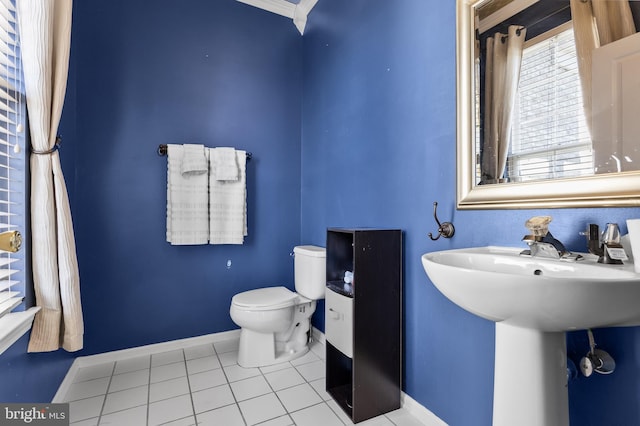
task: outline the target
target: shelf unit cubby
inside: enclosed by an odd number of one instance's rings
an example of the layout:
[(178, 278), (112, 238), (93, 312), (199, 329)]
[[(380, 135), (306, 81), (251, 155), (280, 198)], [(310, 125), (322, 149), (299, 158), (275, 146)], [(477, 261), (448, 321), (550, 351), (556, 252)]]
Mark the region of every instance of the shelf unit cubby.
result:
[[(402, 231), (395, 229), (356, 229), (328, 228), (326, 246), (327, 289), (325, 303), (326, 371), (326, 390), (353, 421), (357, 423), (400, 408), (402, 347)], [(353, 273), (353, 283), (345, 283), (345, 272)]]

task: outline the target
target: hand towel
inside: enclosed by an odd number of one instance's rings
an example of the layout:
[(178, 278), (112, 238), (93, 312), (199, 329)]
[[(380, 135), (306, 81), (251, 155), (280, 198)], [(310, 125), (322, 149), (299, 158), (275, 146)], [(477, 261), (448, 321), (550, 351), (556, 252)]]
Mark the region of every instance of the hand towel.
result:
[(220, 147), (216, 148), (211, 148), (210, 152), (211, 172), (217, 181), (239, 181), (239, 163), (237, 160), (237, 152), (234, 148), (226, 147)]
[[(244, 236), (248, 235), (247, 228), (246, 189), (246, 151), (236, 150), (235, 157), (238, 167), (238, 181), (222, 181), (217, 179), (213, 172), (210, 173), (209, 188), (209, 214), (210, 218), (209, 229), (209, 244), (243, 244)], [(214, 153), (210, 152), (210, 165), (214, 166), (211, 159)], [(214, 148), (209, 151), (213, 151), (220, 148)]]
[(192, 144), (183, 144), (183, 155), (181, 165), (181, 172), (183, 176), (204, 174), (208, 173), (208, 162), (205, 154), (204, 145)]
[(209, 231), (208, 208), (208, 174), (185, 175), (181, 174), (182, 167), (181, 163), (184, 155), (184, 149), (182, 145), (168, 144), (167, 151), (167, 226), (166, 239), (173, 245), (184, 245), (207, 244)]

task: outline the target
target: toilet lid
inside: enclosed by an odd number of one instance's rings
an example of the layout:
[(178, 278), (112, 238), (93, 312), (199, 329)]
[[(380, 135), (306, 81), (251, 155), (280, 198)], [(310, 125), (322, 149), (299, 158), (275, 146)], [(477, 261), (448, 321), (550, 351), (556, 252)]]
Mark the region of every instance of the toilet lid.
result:
[(278, 287), (270, 287), (257, 289), (243, 292), (235, 295), (232, 299), (232, 303), (239, 307), (254, 309), (276, 309), (294, 305), (297, 297), (297, 293), (293, 292), (285, 287), (280, 286)]

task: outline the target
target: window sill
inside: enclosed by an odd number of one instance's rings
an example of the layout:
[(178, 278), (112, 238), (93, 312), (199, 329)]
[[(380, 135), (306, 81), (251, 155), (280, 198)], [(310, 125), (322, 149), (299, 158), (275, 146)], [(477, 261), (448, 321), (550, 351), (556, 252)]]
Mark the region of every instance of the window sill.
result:
[(25, 311), (9, 313), (0, 318), (0, 355), (26, 333), (31, 328), (35, 314), (41, 309), (38, 307), (33, 307)]

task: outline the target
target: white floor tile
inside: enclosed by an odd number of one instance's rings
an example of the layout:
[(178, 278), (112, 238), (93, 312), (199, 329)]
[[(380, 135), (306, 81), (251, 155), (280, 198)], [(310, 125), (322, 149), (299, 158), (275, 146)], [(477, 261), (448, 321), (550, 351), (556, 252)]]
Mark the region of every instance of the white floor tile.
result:
[(201, 357), (187, 361), (187, 370), (189, 374), (197, 373), (209, 370), (212, 370), (221, 368), (221, 365), (216, 355), (211, 356)]
[(149, 401), (154, 402), (190, 393), (189, 385), (187, 377), (181, 377), (156, 383), (150, 385), (149, 394)]
[(239, 409), (238, 406), (234, 404), (217, 409), (197, 414), (198, 426), (246, 426)]
[(294, 422), (293, 421), (289, 415), (284, 415), (286, 416), (279, 417), (259, 424), (259, 426), (295, 426)]
[(204, 345), (201, 345), (188, 347), (184, 348), (185, 359), (188, 360), (195, 359), (203, 357), (216, 355), (213, 344), (208, 344)]
[(148, 404), (148, 386), (144, 386), (125, 390), (107, 394), (103, 410), (103, 414), (107, 414), (139, 406)]
[(151, 356), (141, 356), (143, 357), (138, 357), (117, 361), (115, 367), (114, 374), (120, 374), (138, 370), (146, 369), (150, 368)]
[(263, 367), (260, 367), (262, 374), (266, 374), (272, 372), (289, 368), (293, 367), (291, 366), (293, 365), (289, 362), (284, 362), (280, 363)]
[(149, 381), (149, 372), (148, 368), (143, 370), (138, 370), (113, 376), (110, 383), (109, 388), (109, 392), (113, 392), (145, 385), (148, 385)]
[(319, 361), (320, 359), (314, 352), (310, 351), (301, 357), (290, 361), (292, 365), (296, 366), (316, 361)]
[[(259, 368), (242, 368), (237, 363), (238, 339), (196, 346), (82, 368), (78, 370), (66, 395), (61, 399), (70, 402), (70, 426), (132, 425), (195, 426), (198, 419), (198, 426), (336, 426), (353, 425), (350, 419), (325, 390), (325, 349), (323, 344), (313, 341), (310, 352), (293, 361)], [(358, 426), (424, 426), (406, 410), (402, 409), (359, 423)]]
[(285, 415), (286, 413), (284, 408), (277, 398), (275, 394), (271, 393), (266, 395), (237, 403), (248, 425), (253, 425)]
[[(381, 415), (376, 417), (357, 423), (358, 426), (393, 426), (396, 424), (391, 421), (384, 415)], [(353, 426), (354, 424), (349, 417), (341, 407), (334, 401), (330, 399), (327, 403), (337, 416), (341, 419), (344, 424), (349, 426)], [(400, 421), (397, 425), (407, 426), (411, 424)], [(417, 424), (412, 424), (415, 426)]]
[(307, 381), (311, 381), (319, 379), (325, 377), (325, 371), (326, 367), (324, 361), (317, 361), (301, 365), (295, 367), (298, 371), (305, 379)]
[(331, 410), (327, 404), (322, 403), (290, 414), (297, 426), (344, 426), (343, 422), (339, 419), (335, 413)]
[(153, 354), (151, 358), (151, 366), (153, 367), (180, 362), (184, 362), (184, 354), (182, 348), (177, 350), (162, 352), (157, 354)]
[(225, 384), (214, 388), (210, 388), (195, 392), (192, 393), (192, 398), (193, 404), (196, 414), (211, 410), (235, 403), (233, 395), (229, 386)]
[(162, 426), (196, 426), (197, 424), (195, 416), (191, 416), (172, 421), (165, 423), (162, 424)]
[(148, 425), (153, 426), (188, 417), (194, 415), (190, 396), (188, 395), (178, 397), (160, 401), (149, 404), (148, 413)]
[(340, 418), (342, 422), (348, 425), (352, 425), (353, 424), (349, 416), (339, 404), (332, 399), (327, 401), (326, 402), (326, 403), (335, 414)]
[(99, 417), (95, 417), (90, 419), (82, 420), (78, 422), (71, 423), (70, 426), (98, 426), (99, 422)]
[(232, 365), (237, 364), (238, 358), (238, 352), (237, 350), (235, 351), (227, 352), (223, 353), (219, 353), (218, 356), (220, 362), (223, 367)]
[(70, 422), (75, 422), (92, 418), (99, 416), (102, 408), (105, 396), (103, 395), (94, 397), (70, 402), (69, 411)]
[(233, 382), (262, 374), (258, 368), (244, 368), (237, 365), (223, 367), (223, 369), (229, 382)]
[(293, 367), (286, 369), (277, 371), (266, 374), (265, 373), (265, 377), (271, 386), (275, 391), (281, 390), (289, 387), (301, 384), (305, 382), (304, 378)]
[(95, 379), (77, 383), (73, 383), (70, 387), (65, 397), (65, 401), (73, 401), (105, 394), (111, 377), (104, 377), (106, 378)]
[(316, 341), (312, 341), (310, 345), (310, 348), (312, 352), (317, 355), (320, 359), (325, 360), (326, 358), (326, 349), (325, 345)]
[(157, 366), (151, 368), (151, 383), (156, 383), (161, 381), (168, 380), (184, 376), (186, 376), (186, 370), (184, 362), (175, 363)]
[(241, 401), (263, 395), (272, 392), (272, 389), (262, 375), (258, 376), (231, 383), (230, 385), (236, 400)]
[(233, 339), (227, 340), (222, 341), (214, 342), (215, 351), (219, 354), (230, 352), (237, 351), (239, 346), (239, 339)]
[(141, 406), (105, 415), (100, 418), (100, 426), (111, 425), (115, 426), (130, 425), (145, 425), (147, 420), (147, 405)]
[(298, 411), (299, 410), (323, 402), (321, 398), (309, 384), (306, 383), (299, 385), (276, 392), (278, 397), (288, 412)]
[[(361, 422), (356, 425), (360, 426), (395, 426), (395, 424), (389, 420), (386, 416), (380, 414), (380, 416)], [(348, 422), (347, 425), (354, 425), (354, 422)], [(398, 423), (404, 426), (408, 423)], [(419, 423), (418, 425), (424, 426)]]
[(113, 372), (114, 362), (108, 362), (108, 363), (80, 368), (76, 374), (73, 380), (74, 383), (82, 382), (95, 379), (107, 377), (111, 376)]
[(189, 375), (189, 381), (192, 393), (193, 392), (201, 390), (208, 388), (219, 386), (227, 383), (226, 377), (221, 369), (217, 369)]
[(311, 382), (310, 383), (310, 384), (315, 390), (323, 400), (327, 401), (332, 399), (331, 395), (326, 391), (326, 384), (325, 377), (321, 379), (315, 380)]
[(409, 426), (424, 426), (422, 422), (421, 422), (407, 411), (406, 409), (402, 408), (397, 410), (396, 410), (386, 414), (385, 416), (390, 419), (392, 423), (396, 425)]

